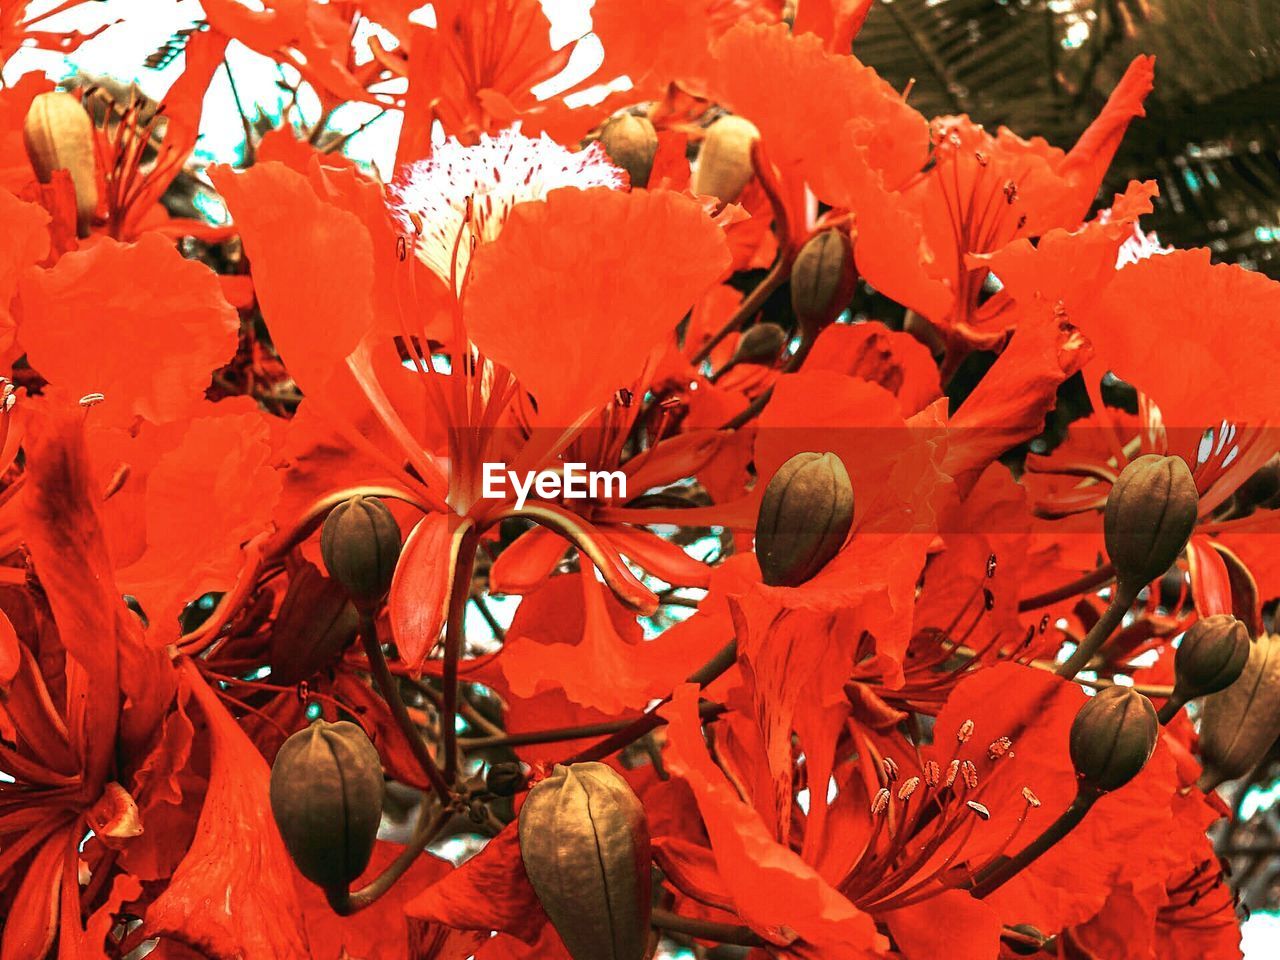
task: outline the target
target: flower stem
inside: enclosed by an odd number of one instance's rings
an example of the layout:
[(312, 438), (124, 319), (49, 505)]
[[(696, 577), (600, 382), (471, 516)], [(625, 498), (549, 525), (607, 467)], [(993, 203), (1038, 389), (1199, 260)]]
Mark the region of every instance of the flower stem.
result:
[(698, 939), (716, 941), (723, 944), (751, 947), (765, 946), (766, 942), (746, 926), (721, 923), (685, 917), (666, 910), (656, 908), (651, 911), (650, 924), (660, 930), (687, 935)]
[(1086, 667), (1098, 650), (1120, 624), (1125, 614), (1134, 601), (1137, 592), (1130, 587), (1118, 583), (1110, 603), (1100, 619), (1094, 625), (1071, 656), (1055, 672), (1059, 676), (1069, 680)]
[[(562, 762), (569, 764), (603, 759), (621, 749), (665, 723), (665, 719), (657, 714), (657, 709), (671, 700), (669, 696), (614, 734)], [(737, 639), (729, 642), (705, 664), (691, 675), (686, 682), (695, 683), (704, 689), (737, 662)]]
[(1035, 840), (1012, 858), (1000, 858), (980, 871), (970, 892), (975, 899), (983, 899), (1031, 864), (1078, 825), (1103, 793), (1083, 785), (1078, 788), (1076, 796), (1070, 806)]
[(435, 818), (427, 819), (426, 800), (414, 833), (398, 856), (376, 877), (360, 890), (353, 892), (345, 889), (325, 891), (327, 900), (334, 911), (342, 916), (348, 916), (368, 907), (389, 890), (402, 875), (409, 869), (425, 847), (445, 825), (456, 811), (448, 804), (437, 812)]
[(446, 803), (453, 793), (431, 754), (421, 733), (410, 717), (396, 681), (391, 672), (377, 636), (373, 613), (368, 609), (361, 609), (360, 614), (360, 636), (374, 681), (397, 723), (407, 738), (410, 748), (435, 792)]
[(1024, 598), (1017, 603), (1019, 611), (1024, 612), (1045, 607), (1077, 595), (1095, 590), (1110, 582), (1115, 576), (1114, 567), (1108, 562), (1075, 580), (1040, 594)]
[(444, 745), (444, 779), (449, 785), (457, 782), (458, 758), (456, 721), (459, 689), (458, 670), (465, 640), (465, 612), (470, 598), (474, 564), (480, 536), (473, 527), (464, 533), (458, 550), (450, 593), (442, 677), (443, 686), (442, 729)]

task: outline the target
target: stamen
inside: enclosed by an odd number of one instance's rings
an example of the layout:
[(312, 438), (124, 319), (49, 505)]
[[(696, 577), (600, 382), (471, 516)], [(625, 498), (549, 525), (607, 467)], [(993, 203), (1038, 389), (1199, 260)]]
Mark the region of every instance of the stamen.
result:
[(966, 802), (967, 807), (975, 813), (981, 820), (986, 821), (990, 819), (990, 811), (985, 805), (971, 800)]
[(1002, 736), (988, 746), (988, 758), (994, 761), (1011, 754), (1012, 741), (1007, 737)]
[(928, 787), (936, 787), (940, 781), (941, 771), (939, 764), (933, 760), (926, 760), (923, 766), (924, 781)]
[(871, 813), (874, 815), (882, 814), (886, 809), (891, 799), (891, 792), (886, 788), (881, 788), (876, 794), (871, 803)]

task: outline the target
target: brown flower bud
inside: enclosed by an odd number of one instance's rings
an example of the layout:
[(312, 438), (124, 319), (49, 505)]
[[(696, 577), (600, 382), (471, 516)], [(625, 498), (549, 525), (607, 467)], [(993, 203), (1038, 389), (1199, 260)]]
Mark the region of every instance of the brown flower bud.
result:
[(1245, 624), (1230, 614), (1219, 614), (1200, 619), (1185, 633), (1175, 654), (1175, 697), (1183, 702), (1218, 692), (1230, 686), (1241, 674), (1249, 657), (1251, 641)]
[(1224, 781), (1244, 776), (1261, 760), (1280, 735), (1280, 636), (1269, 635), (1250, 643), (1248, 659), (1239, 678), (1225, 689), (1208, 696), (1203, 702), (1199, 747), (1205, 769), (1200, 784), (1210, 790)]
[(1116, 570), (1119, 587), (1134, 591), (1163, 574), (1176, 561), (1195, 525), (1199, 503), (1195, 483), (1187, 464), (1179, 457), (1148, 454), (1133, 460), (1120, 474), (1107, 499), (1104, 515), (1104, 535), (1107, 552)]
[(77, 212), (77, 229), (80, 236), (86, 236), (98, 203), (98, 194), (93, 125), (91, 119), (77, 98), (68, 93), (55, 91), (38, 94), (32, 101), (24, 122), (23, 133), (26, 149), (32, 168), (40, 182), (49, 183), (55, 170), (67, 170), (75, 190)]
[(1033, 956), (1041, 952), (1050, 938), (1037, 928), (1029, 924), (1016, 924), (1007, 928), (1007, 932), (1002, 938), (1005, 944), (1013, 954), (1023, 956)]
[(1154, 750), (1158, 738), (1159, 726), (1155, 709), (1147, 698), (1130, 687), (1114, 686), (1100, 691), (1081, 708), (1072, 724), (1069, 740), (1069, 752), (1078, 777), (1088, 786), (1099, 791), (1115, 790), (1132, 780), (1144, 767)]
[(765, 583), (774, 586), (798, 586), (815, 576), (839, 551), (851, 529), (854, 513), (854, 497), (851, 481), (841, 459), (833, 453), (806, 452), (794, 456), (781, 466), (769, 482), (762, 499), (756, 526), (756, 553)]
[(626, 113), (609, 119), (602, 129), (599, 141), (612, 161), (627, 172), (632, 187), (640, 188), (647, 187), (658, 145), (657, 133), (652, 123), (648, 118)]
[(651, 896), (650, 844), (642, 806), (623, 778), (606, 764), (590, 762), (555, 767), (552, 776), (533, 787), (521, 809), (518, 828), (523, 861), (533, 889), (573, 960), (642, 960), (648, 949)]
[(356, 495), (334, 508), (325, 520), (321, 532), (321, 554), (330, 576), (341, 584), (357, 604), (377, 603), (389, 590), (401, 548), (401, 532), (390, 510), (377, 498)]
[(334, 580), (326, 577), (313, 565), (306, 564), (291, 577), (270, 635), (268, 656), (273, 682), (289, 685), (305, 680), (334, 663), (357, 636), (359, 618), (346, 590)]
[(690, 187), (695, 195), (716, 197), (726, 204), (734, 201), (754, 176), (754, 169), (751, 156), (752, 147), (760, 135), (754, 124), (744, 118), (736, 116), (724, 116), (707, 128)]
[(757, 364), (771, 364), (778, 358), (787, 342), (787, 335), (784, 329), (775, 323), (763, 322), (751, 326), (742, 334), (732, 359), (732, 363)]
[(521, 764), (514, 761), (505, 761), (491, 765), (485, 775), (485, 785), (489, 791), (496, 796), (505, 797), (513, 796), (527, 785), (528, 779)]
[(802, 246), (793, 265), (790, 284), (792, 306), (801, 326), (811, 337), (835, 320), (848, 304), (853, 294), (857, 279), (850, 240), (844, 232), (837, 229), (827, 229), (813, 236)]
[(360, 726), (346, 721), (331, 723), (321, 720), (289, 737), (278, 752), (271, 774), (270, 799), (273, 815), (289, 854), (303, 876), (324, 889), (344, 889), (364, 871), (371, 858), (382, 813), (385, 787), (379, 756)]

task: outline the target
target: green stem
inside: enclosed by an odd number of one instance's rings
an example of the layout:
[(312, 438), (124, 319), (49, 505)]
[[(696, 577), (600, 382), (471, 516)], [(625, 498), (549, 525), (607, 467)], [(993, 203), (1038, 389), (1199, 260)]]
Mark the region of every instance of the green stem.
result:
[(1068, 660), (1055, 671), (1058, 676), (1071, 680), (1087, 666), (1102, 645), (1121, 623), (1125, 614), (1136, 598), (1136, 590), (1118, 582), (1110, 603), (1102, 616), (1088, 633)]
[(1032, 863), (1077, 826), (1103, 793), (1081, 784), (1071, 805), (1041, 834), (1034, 841), (1012, 858), (1002, 858), (980, 871), (970, 892), (975, 899), (984, 899)]
[(397, 723), (407, 738), (410, 748), (435, 792), (446, 803), (453, 793), (431, 754), (421, 733), (410, 717), (396, 681), (390, 670), (378, 639), (372, 610), (362, 609), (360, 613), (360, 636), (374, 681)]

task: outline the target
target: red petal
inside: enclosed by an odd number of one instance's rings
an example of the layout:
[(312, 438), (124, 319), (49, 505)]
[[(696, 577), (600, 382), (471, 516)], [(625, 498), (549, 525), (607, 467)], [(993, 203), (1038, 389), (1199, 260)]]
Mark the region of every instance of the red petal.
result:
[(667, 768), (690, 783), (709, 836), (721, 877), (742, 920), (771, 942), (786, 945), (798, 934), (804, 944), (795, 944), (796, 955), (838, 960), (878, 957), (883, 943), (870, 918), (832, 888), (792, 850), (775, 842), (754, 810), (739, 799), (738, 794), (707, 753), (697, 713), (699, 692), (696, 685), (682, 685), (662, 712), (668, 720), (668, 745), (664, 756)]
[(411, 920), (434, 922), (465, 930), (500, 931), (518, 937), (526, 943), (534, 943), (548, 920), (528, 880), (520, 852), (517, 826), (513, 821), (490, 841), (481, 852), (406, 904), (405, 913)]
[(209, 785), (193, 842), (165, 891), (147, 910), (146, 921), (149, 935), (171, 938), (199, 950), (215, 960), (262, 956), (291, 960), (311, 957), (299, 922), (300, 912), (294, 889), (293, 870), (270, 813), (268, 764), (188, 660), (181, 663), (181, 675), (207, 723), (211, 747)]
[(992, 960), (1001, 954), (1000, 937), (1002, 926), (999, 916), (990, 907), (961, 890), (948, 890), (919, 904), (883, 914), (883, 918), (905, 960), (933, 960), (942, 956), (952, 960)]
[(661, 343), (705, 289), (721, 276), (730, 263), (721, 232), (694, 201), (669, 192), (560, 189), (545, 201), (517, 205), (496, 241), (480, 246), (472, 260), (464, 302), (468, 334), (486, 355), (507, 367), (537, 399), (539, 422), (552, 426), (569, 426), (610, 398), (620, 388), (631, 386), (644, 370), (646, 356)]
[(275, 347), (304, 393), (321, 393), (334, 368), (352, 352), (373, 323), (374, 256), (369, 232), (354, 214), (321, 199), (304, 175), (275, 162), (260, 164), (238, 175), (226, 167), (215, 167), (209, 172), (233, 217), (250, 259), (255, 287)]
[(469, 525), (463, 526), (454, 514), (430, 513), (418, 522), (406, 540), (392, 581), (388, 610), (394, 636), (402, 661), (417, 670), (436, 644), (446, 619), (449, 596), (462, 535)]
[(223, 297), (217, 276), (202, 264), (183, 258), (168, 240), (147, 233), (134, 245), (103, 238), (83, 249), (63, 256), (52, 269), (30, 273), (22, 284), (24, 316), (19, 335), (33, 366), (54, 385), (74, 397), (100, 392), (107, 398), (94, 409), (94, 422), (129, 426), (137, 416), (159, 424), (191, 414), (202, 402), (212, 372), (235, 353), (238, 317)]

